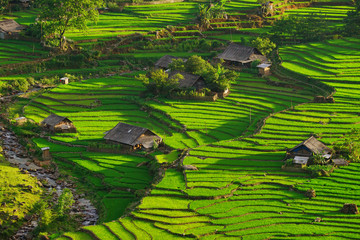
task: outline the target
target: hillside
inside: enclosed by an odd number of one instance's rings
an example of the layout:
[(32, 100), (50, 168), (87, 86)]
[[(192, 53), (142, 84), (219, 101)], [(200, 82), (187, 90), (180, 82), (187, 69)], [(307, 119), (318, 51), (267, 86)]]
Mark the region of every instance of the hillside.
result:
[[(191, 239), (359, 239), (359, 215), (341, 213), (344, 203), (359, 204), (358, 174), (360, 163), (353, 161), (347, 166), (327, 168), (316, 165), (308, 170), (286, 171), (283, 166), (287, 151), (313, 135), (329, 147), (344, 139), (352, 129), (359, 129), (360, 36), (344, 37), (337, 33), (344, 27), (344, 19), (353, 7), (349, 1), (275, 1), (276, 11), (272, 16), (257, 17), (259, 4), (254, 1), (235, 1), (223, 4), (228, 17), (211, 19), (207, 30), (203, 30), (196, 18), (199, 2), (182, 2), (155, 4), (130, 4), (118, 12), (102, 11), (96, 24), (88, 23), (89, 29), (87, 33), (72, 31), (66, 34), (73, 44), (66, 54), (27, 40), (0, 40), (0, 91), (3, 96), (2, 119), (27, 141), (26, 146), (35, 158), (40, 158), (40, 148), (50, 147), (52, 158), (63, 178), (76, 182), (77, 189), (97, 207), (100, 217), (97, 226), (79, 226), (78, 231), (44, 233), (52, 239)], [(183, 58), (198, 55), (210, 63), (231, 42), (250, 45), (256, 37), (277, 39), (272, 33), (281, 19), (310, 19), (326, 25), (326, 33), (321, 41), (307, 41), (311, 34), (292, 36), (288, 30), (277, 43), (278, 49), (272, 52), (272, 76), (261, 77), (256, 66), (238, 68), (230, 66), (240, 74), (231, 85), (229, 96), (211, 101), (150, 95), (138, 76), (149, 70), (159, 58), (167, 54)], [(163, 139), (164, 145), (149, 151), (128, 151), (104, 140), (104, 136), (121, 121), (151, 130)], [(55, 133), (42, 131), (38, 126), (50, 113), (69, 118), (76, 127), (76, 133)], [(2, 15), (26, 25), (32, 24), (40, 10), (35, 8)], [(34, 92), (17, 97), (10, 96), (21, 91), (24, 84)], [(331, 97), (334, 102), (322, 103), (314, 101), (318, 96)], [(69, 76), (70, 84), (59, 84), (59, 77)], [(22, 126), (14, 118), (25, 117), (29, 123)], [(308, 197), (307, 190), (316, 191), (316, 196)], [(188, 170), (185, 166), (192, 166), (197, 170)], [(2, 173), (5, 165), (0, 167)]]

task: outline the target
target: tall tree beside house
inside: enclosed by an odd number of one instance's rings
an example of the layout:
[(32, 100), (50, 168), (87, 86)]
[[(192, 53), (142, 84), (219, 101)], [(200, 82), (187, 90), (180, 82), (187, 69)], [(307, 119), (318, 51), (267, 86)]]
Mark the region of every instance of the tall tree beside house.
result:
[(206, 83), (207, 87), (213, 91), (218, 92), (224, 91), (230, 88), (232, 82), (238, 77), (238, 73), (224, 68), (219, 64), (214, 66), (209, 62), (203, 59), (199, 56), (193, 55), (185, 62), (181, 59), (172, 62), (169, 66), (171, 70), (183, 71), (203, 77)]
[(271, 41), (269, 38), (263, 38), (257, 37), (256, 39), (251, 42), (253, 47), (257, 48), (263, 55), (267, 56), (276, 48), (276, 44), (272, 42)]
[(46, 38), (56, 39), (59, 47), (64, 50), (65, 42), (65, 33), (70, 30), (74, 29), (78, 30), (83, 31), (87, 30), (87, 22), (92, 21), (97, 22), (99, 14), (97, 9), (103, 6), (104, 3), (103, 0), (38, 0), (38, 3), (41, 8), (41, 13), (39, 19), (41, 23), (45, 22), (44, 26), (46, 26), (46, 31), (48, 34)]
[(167, 95), (174, 89), (178, 87), (178, 83), (180, 79), (183, 79), (183, 75), (177, 74), (171, 78), (169, 78), (169, 75), (162, 69), (158, 69), (156, 70), (150, 71), (147, 75), (145, 74), (140, 74), (139, 76), (135, 77), (143, 82), (143, 83), (149, 91), (156, 95)]

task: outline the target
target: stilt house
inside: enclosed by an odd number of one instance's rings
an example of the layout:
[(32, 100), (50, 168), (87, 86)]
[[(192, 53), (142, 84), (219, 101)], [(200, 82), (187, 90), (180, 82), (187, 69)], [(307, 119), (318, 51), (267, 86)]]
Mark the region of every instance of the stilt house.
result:
[(128, 147), (129, 150), (134, 150), (143, 148), (146, 149), (150, 149), (154, 147), (155, 143), (159, 144), (162, 142), (162, 138), (146, 128), (136, 126), (120, 122), (114, 127), (114, 128), (107, 132), (104, 138), (107, 142), (112, 143), (121, 144), (125, 147)]
[(267, 59), (259, 50), (253, 47), (246, 46), (234, 43), (231, 43), (225, 50), (223, 53), (219, 54), (216, 58), (218, 59), (222, 59), (225, 61), (225, 65), (240, 66), (246, 67), (250, 67), (252, 62), (256, 60), (258, 60), (261, 62), (265, 62)]
[(55, 114), (52, 114), (42, 121), (41, 125), (46, 129), (53, 132), (68, 133), (74, 133), (76, 132), (76, 128), (73, 123), (72, 121), (65, 117), (59, 116)]

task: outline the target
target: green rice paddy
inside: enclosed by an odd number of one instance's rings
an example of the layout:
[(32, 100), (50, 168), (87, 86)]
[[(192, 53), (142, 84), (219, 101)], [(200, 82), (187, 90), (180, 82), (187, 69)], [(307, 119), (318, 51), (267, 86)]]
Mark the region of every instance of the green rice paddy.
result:
[[(293, 46), (280, 49), (283, 65), (288, 70), (309, 75), (336, 88), (334, 104), (310, 103), (299, 105), (270, 117), (259, 134), (237, 138), (223, 135), (226, 140), (203, 142), (201, 146), (192, 149), (189, 156), (184, 159), (183, 163), (197, 166), (199, 171), (182, 171), (171, 169), (167, 171), (164, 178), (129, 216), (98, 227), (85, 227), (89, 237), (95, 235), (103, 239), (110, 239), (105, 236), (129, 236), (129, 239), (138, 238), (157, 239), (164, 236), (168, 238), (235, 239), (316, 239), (342, 239), (357, 238), (359, 231), (358, 226), (360, 219), (357, 215), (345, 215), (340, 212), (342, 205), (349, 202), (359, 204), (358, 172), (360, 165), (356, 163), (335, 170), (331, 177), (310, 178), (308, 174), (284, 172), (281, 167), (286, 148), (292, 147), (312, 134), (316, 134), (325, 144), (330, 144), (352, 128), (358, 128), (359, 117), (358, 112), (360, 102), (357, 94), (360, 64), (358, 48), (360, 41), (356, 37), (322, 43)], [(232, 119), (241, 119), (245, 107), (226, 107), (204, 113), (202, 109), (218, 108), (236, 98), (241, 96), (235, 86), (234, 95), (230, 95), (229, 99), (222, 100), (204, 108), (204, 103), (190, 103), (161, 100), (156, 104), (152, 102), (147, 104), (157, 109), (167, 112), (171, 118), (188, 125), (187, 133), (191, 133), (197, 122), (208, 122), (209, 128), (216, 125), (210, 113), (217, 111), (217, 121), (225, 121), (221, 126), (229, 126), (229, 133), (242, 135), (231, 127)], [(243, 74), (242, 90), (249, 91), (241, 102), (255, 106), (254, 97), (255, 89), (248, 88), (254, 83), (259, 83), (257, 91), (262, 91), (262, 98), (274, 96), (272, 88), (261, 87), (261, 80)], [(285, 89), (273, 99), (284, 108), (289, 107), (289, 98), (282, 99), (282, 94), (286, 95)], [(254, 115), (258, 115), (265, 111), (267, 116), (271, 111), (266, 102), (256, 103), (267, 110), (259, 107)], [(311, 94), (304, 89), (298, 101), (293, 105), (310, 99)], [(311, 199), (305, 198), (304, 193), (309, 188), (315, 189), (317, 196)], [(303, 61), (301, 57), (293, 57), (298, 54), (297, 49), (302, 49), (302, 55), (307, 56), (307, 61)], [(347, 71), (347, 65), (341, 63), (350, 62), (352, 70)], [(238, 118), (230, 116), (232, 111), (238, 114)], [(322, 222), (314, 222), (317, 217), (321, 218)], [(193, 115), (193, 120), (187, 120)], [(234, 126), (241, 124), (237, 121)]]

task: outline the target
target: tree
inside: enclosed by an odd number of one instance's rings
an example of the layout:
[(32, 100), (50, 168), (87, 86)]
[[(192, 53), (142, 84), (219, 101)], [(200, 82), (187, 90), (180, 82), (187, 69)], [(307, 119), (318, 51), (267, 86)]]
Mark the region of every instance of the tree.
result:
[(292, 15), (286, 18), (275, 21), (275, 23), (269, 32), (271, 37), (269, 38), (278, 45), (282, 45), (286, 41), (290, 40), (294, 43), (303, 43), (313, 41), (322, 41), (326, 39), (329, 34), (329, 28), (324, 16), (316, 14), (312, 14), (307, 17), (299, 17)]
[(251, 42), (253, 47), (257, 48), (263, 55), (267, 56), (276, 48), (276, 44), (272, 42), (271, 41), (269, 38), (263, 38), (257, 37), (256, 39)]
[(192, 74), (199, 75), (203, 77), (208, 87), (213, 91), (220, 92), (230, 88), (231, 83), (239, 76), (236, 72), (224, 68), (219, 64), (214, 66), (209, 62), (203, 59), (199, 56), (193, 55), (182, 65), (176, 62), (174, 65), (170, 65), (172, 70), (185, 71)]
[(350, 132), (343, 137), (343, 141), (338, 141), (340, 142), (335, 143), (334, 150), (348, 160), (355, 162), (359, 162), (360, 160), (360, 129), (352, 129)]
[(82, 31), (87, 30), (87, 22), (92, 21), (97, 22), (99, 13), (97, 9), (103, 6), (103, 0), (37, 0), (41, 8), (41, 13), (39, 19), (42, 26), (46, 28), (46, 32), (48, 32), (47, 38), (54, 38), (58, 40), (58, 43), (61, 49), (63, 49), (65, 44), (65, 35), (66, 31), (70, 30), (75, 29)]
[(156, 70), (148, 72), (148, 76), (144, 74), (141, 74), (135, 78), (141, 80), (148, 90), (156, 95), (167, 95), (174, 89), (178, 87), (178, 83), (180, 79), (183, 79), (183, 76), (180, 74), (176, 74), (170, 78), (169, 77), (167, 73), (162, 69), (158, 69)]
[(353, 36), (360, 35), (360, 0), (354, 0), (354, 9), (353, 11), (349, 11), (347, 12), (347, 16), (344, 20), (344, 30), (345, 34), (349, 36)]
[(8, 11), (9, 4), (9, 0), (0, 0), (0, 13), (2, 13), (6, 11), (7, 9)]
[(58, 200), (58, 202), (55, 208), (55, 210), (59, 217), (63, 217), (66, 213), (68, 211), (69, 211), (72, 206), (75, 202), (73, 198), (73, 195), (70, 189), (66, 188), (64, 188)]

